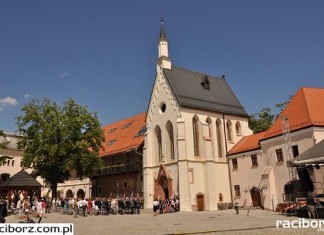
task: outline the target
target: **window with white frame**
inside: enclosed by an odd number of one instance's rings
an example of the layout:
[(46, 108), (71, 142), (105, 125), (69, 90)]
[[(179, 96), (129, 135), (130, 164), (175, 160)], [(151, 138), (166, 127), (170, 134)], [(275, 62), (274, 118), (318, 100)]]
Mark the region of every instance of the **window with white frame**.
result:
[(235, 195), (236, 196), (241, 196), (240, 189), (240, 185), (234, 185)]
[(276, 151), (277, 161), (278, 162), (283, 162), (284, 161), (283, 156), (283, 152), (281, 148), (279, 149), (274, 150)]

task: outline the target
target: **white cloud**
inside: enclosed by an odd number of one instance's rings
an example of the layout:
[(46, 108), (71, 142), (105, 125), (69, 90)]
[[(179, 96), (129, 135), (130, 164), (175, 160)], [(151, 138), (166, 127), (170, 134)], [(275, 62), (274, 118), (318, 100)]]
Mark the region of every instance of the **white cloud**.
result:
[(67, 72), (65, 72), (61, 74), (61, 75), (59, 76), (63, 78), (68, 76), (71, 75)]
[(5, 98), (0, 98), (0, 111), (3, 111), (4, 109), (16, 106), (18, 103), (16, 99), (11, 97), (7, 97)]
[(26, 94), (24, 96), (25, 101), (26, 100), (28, 100), (32, 98), (33, 96), (34, 95)]

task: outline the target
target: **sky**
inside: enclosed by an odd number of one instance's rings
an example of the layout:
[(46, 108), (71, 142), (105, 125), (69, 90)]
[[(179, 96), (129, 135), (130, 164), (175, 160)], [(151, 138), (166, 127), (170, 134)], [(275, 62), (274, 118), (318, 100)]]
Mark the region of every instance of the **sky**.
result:
[(265, 107), (271, 107), (275, 113), (275, 104), (285, 102), (303, 86), (324, 88), (324, 1), (320, 0), (199, 0), (137, 0), (28, 0), (0, 0), (0, 128), (7, 132), (16, 132), (16, 117), (23, 114), (21, 108), (33, 99), (42, 99), (46, 97), (60, 105), (72, 97), (80, 106), (87, 106), (90, 112), (96, 112), (102, 126), (147, 111), (149, 101), (156, 73), (156, 62), (158, 55), (157, 42), (159, 38), (161, 15), (163, 15), (166, 34), (169, 44), (169, 55), (173, 65), (214, 76), (223, 75), (248, 114), (255, 114)]

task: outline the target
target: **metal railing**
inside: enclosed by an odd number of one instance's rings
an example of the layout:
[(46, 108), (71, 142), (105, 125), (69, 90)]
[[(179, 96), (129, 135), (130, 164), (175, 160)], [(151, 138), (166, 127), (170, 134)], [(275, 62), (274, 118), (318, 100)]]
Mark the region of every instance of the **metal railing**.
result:
[(129, 164), (124, 164), (112, 166), (108, 166), (101, 168), (95, 169), (91, 175), (91, 177), (99, 176), (112, 175), (121, 174), (134, 173), (142, 171), (142, 165), (139, 163), (127, 163)]

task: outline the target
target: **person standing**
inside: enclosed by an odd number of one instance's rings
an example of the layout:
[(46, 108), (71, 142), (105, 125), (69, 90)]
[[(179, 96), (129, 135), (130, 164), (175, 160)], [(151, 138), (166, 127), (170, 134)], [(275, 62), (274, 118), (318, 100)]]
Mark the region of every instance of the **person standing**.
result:
[(87, 209), (88, 203), (86, 199), (84, 197), (81, 202), (82, 212), (83, 217), (85, 217), (87, 214)]
[(162, 214), (164, 213), (165, 204), (163, 200), (161, 198), (159, 201), (159, 213)]
[(153, 202), (153, 208), (154, 216), (158, 215), (157, 214), (157, 211), (159, 207), (159, 201), (155, 198)]
[(239, 214), (239, 204), (237, 200), (235, 198), (234, 204), (234, 208), (236, 212), (236, 214)]
[(135, 204), (134, 202), (136, 210), (136, 214), (140, 214), (141, 207), (141, 203), (140, 198), (136, 198), (135, 200)]
[(308, 195), (306, 199), (306, 201), (308, 212), (309, 218), (316, 218), (315, 211), (315, 201), (311, 191), (310, 192), (309, 190)]
[(5, 202), (1, 196), (0, 199), (0, 223), (5, 223), (5, 218), (3, 217), (6, 217), (6, 206)]
[(44, 199), (41, 199), (40, 206), (40, 212), (39, 217), (41, 217), (45, 214), (46, 210), (46, 205)]
[(78, 218), (79, 213), (79, 209), (80, 201), (78, 198), (75, 198), (74, 203), (74, 218)]

